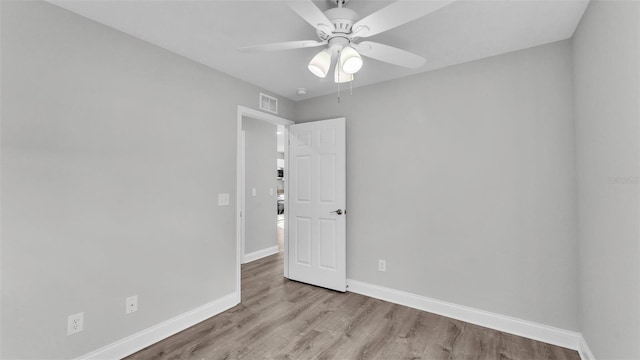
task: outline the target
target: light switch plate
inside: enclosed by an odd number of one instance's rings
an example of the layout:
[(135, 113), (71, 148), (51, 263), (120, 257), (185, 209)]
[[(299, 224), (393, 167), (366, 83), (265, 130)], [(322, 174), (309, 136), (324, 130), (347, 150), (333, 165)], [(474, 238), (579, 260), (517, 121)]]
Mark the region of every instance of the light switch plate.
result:
[(271, 197), (274, 193), (273, 188), (269, 188), (269, 194)]
[(257, 196), (257, 192), (256, 188), (252, 188), (251, 191), (253, 197)]
[(227, 193), (220, 193), (222, 194), (218, 194), (218, 206), (229, 206), (229, 194)]

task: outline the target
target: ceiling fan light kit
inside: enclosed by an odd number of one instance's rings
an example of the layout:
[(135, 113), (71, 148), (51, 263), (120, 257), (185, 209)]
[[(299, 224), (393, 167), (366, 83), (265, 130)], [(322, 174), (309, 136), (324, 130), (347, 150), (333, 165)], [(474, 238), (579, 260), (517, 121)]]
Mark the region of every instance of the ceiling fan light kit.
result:
[(342, 71), (348, 74), (354, 74), (359, 71), (362, 67), (363, 63), (362, 59), (359, 53), (355, 49), (350, 46), (345, 46), (342, 50), (340, 54), (340, 66)]
[(414, 69), (421, 67), (427, 60), (417, 55), (391, 46), (369, 41), (360, 43), (358, 39), (369, 37), (383, 32), (417, 19), (441, 8), (456, 0), (425, 1), (399, 0), (361, 19), (354, 10), (343, 7), (347, 0), (331, 0), (338, 6), (323, 12), (310, 0), (297, 0), (288, 3), (290, 8), (316, 29), (316, 33), (320, 41), (313, 40), (297, 41), (244, 47), (239, 50), (246, 51), (273, 51), (295, 49), (322, 46), (327, 46), (312, 58), (308, 65), (309, 71), (321, 78), (325, 78), (330, 71), (333, 54), (340, 54), (336, 61), (334, 81), (338, 84), (353, 81), (354, 75), (363, 67), (363, 61), (361, 55), (384, 62)]
[(328, 49), (324, 49), (314, 56), (308, 65), (309, 71), (315, 75), (321, 78), (325, 78), (328, 74), (331, 63), (331, 54)]

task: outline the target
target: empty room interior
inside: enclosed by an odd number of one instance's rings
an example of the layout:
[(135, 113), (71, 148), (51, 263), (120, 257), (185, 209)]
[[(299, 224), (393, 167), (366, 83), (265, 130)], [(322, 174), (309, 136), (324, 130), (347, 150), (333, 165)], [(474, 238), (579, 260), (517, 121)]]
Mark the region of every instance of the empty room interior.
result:
[(0, 0), (1, 30), (0, 109), (0, 359), (479, 359), (640, 360), (640, 0), (296, 0), (292, 1)]

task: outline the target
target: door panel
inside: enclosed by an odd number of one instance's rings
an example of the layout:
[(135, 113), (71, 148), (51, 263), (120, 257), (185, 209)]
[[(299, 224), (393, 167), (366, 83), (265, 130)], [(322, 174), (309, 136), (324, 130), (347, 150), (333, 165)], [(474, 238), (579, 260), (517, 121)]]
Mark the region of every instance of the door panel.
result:
[(294, 167), (297, 171), (293, 177), (296, 183), (295, 200), (299, 203), (311, 203), (312, 169), (312, 156), (304, 155), (294, 157), (296, 163)]
[(344, 292), (346, 287), (346, 153), (345, 119), (341, 118), (293, 125), (289, 127), (290, 142), (289, 147), (290, 164), (289, 189), (289, 225), (289, 278), (299, 281)]
[(336, 221), (324, 219), (319, 221), (320, 228), (320, 232), (319, 236), (320, 242), (319, 266), (325, 269), (336, 271), (336, 252), (337, 248), (336, 239), (337, 235), (336, 230)]
[(319, 176), (319, 199), (320, 203), (332, 205), (336, 204), (335, 182), (336, 176), (336, 163), (335, 154), (325, 154), (323, 155), (319, 155), (319, 169), (320, 167)]
[(297, 238), (296, 255), (295, 263), (301, 265), (310, 266), (312, 257), (312, 248), (311, 219), (304, 217), (297, 217), (295, 224), (295, 237)]

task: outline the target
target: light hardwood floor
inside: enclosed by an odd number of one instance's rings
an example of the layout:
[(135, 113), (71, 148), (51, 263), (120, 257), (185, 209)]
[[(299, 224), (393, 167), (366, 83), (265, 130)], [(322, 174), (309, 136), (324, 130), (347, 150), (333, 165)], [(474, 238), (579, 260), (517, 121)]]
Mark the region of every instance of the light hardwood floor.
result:
[(493, 360), (497, 359), (566, 360), (580, 360), (577, 352), (429, 313), (348, 292), (344, 294), (284, 279), (282, 253), (242, 265), (242, 302), (233, 308), (130, 356), (127, 360), (150, 359), (400, 359), (423, 359), (428, 360), (457, 359)]

